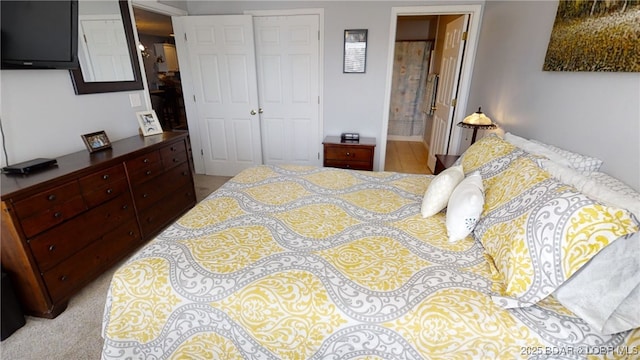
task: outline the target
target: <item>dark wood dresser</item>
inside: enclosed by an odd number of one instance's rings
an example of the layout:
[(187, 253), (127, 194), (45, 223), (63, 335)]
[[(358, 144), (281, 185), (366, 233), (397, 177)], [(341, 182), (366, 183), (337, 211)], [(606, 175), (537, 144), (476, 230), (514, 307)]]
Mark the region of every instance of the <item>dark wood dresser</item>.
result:
[(341, 142), (340, 136), (326, 136), (323, 142), (324, 150), (324, 166), (359, 170), (373, 170), (374, 154), (376, 143), (374, 138), (362, 138), (357, 142)]
[(58, 166), (28, 175), (2, 174), (1, 257), (2, 267), (10, 276), (25, 312), (34, 316), (54, 318), (66, 308), (69, 298), (89, 282), (151, 238), (196, 203), (193, 176), (193, 161), (187, 132), (166, 132), (161, 134), (146, 137), (136, 136), (113, 142), (112, 148), (91, 154), (82, 151), (57, 158)]

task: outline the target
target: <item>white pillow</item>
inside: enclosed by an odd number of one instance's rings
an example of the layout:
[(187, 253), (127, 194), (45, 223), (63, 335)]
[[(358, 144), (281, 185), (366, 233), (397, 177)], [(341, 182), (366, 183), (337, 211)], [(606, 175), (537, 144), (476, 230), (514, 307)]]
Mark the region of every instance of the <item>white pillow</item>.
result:
[(570, 162), (565, 158), (541, 145), (528, 140), (508, 132), (506, 132), (504, 138), (505, 140), (515, 146), (516, 146), (525, 151), (532, 154), (545, 157), (550, 160), (556, 163), (566, 166), (570, 166)]
[(599, 170), (603, 162), (603, 161), (597, 158), (573, 152), (551, 145), (532, 139), (529, 140), (536, 144), (544, 147), (560, 156), (570, 163), (568, 166), (578, 171), (583, 172), (590, 173)]
[(448, 202), (446, 218), (446, 227), (449, 238), (449, 242), (456, 242), (464, 238), (473, 231), (477, 223), (482, 212), (485, 200), (484, 197), (484, 187), (480, 173), (476, 171), (465, 178), (454, 190)]
[(606, 187), (611, 190), (624, 195), (631, 198), (635, 198), (636, 200), (640, 201), (640, 193), (629, 186), (620, 180), (606, 173), (597, 171), (588, 174), (590, 178), (594, 180), (599, 184)]
[(613, 334), (640, 327), (640, 233), (636, 233), (627, 238), (619, 238), (599, 252), (594, 258), (554, 292), (554, 297), (565, 307), (581, 318), (601, 334)]
[(625, 193), (616, 191), (609, 186), (600, 182), (591, 175), (587, 176), (567, 167), (561, 166), (549, 160), (540, 160), (540, 166), (554, 177), (559, 180), (574, 187), (578, 190), (591, 198), (609, 206), (626, 209), (635, 215), (640, 220), (640, 201), (638, 197), (632, 196), (629, 192)]
[(450, 196), (454, 189), (464, 178), (464, 174), (462, 165), (453, 166), (443, 171), (434, 178), (429, 185), (425, 193), (421, 207), (421, 213), (423, 218), (432, 216), (439, 212), (446, 207)]

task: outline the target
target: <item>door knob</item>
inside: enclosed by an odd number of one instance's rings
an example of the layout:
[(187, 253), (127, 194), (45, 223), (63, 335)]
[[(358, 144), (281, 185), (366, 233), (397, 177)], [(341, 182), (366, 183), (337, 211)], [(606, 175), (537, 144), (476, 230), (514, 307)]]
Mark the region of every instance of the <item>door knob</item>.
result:
[(261, 108), (260, 107), (258, 111), (260, 114), (264, 112), (265, 111)]
[(252, 109), (250, 112), (251, 115), (256, 115), (256, 111)]

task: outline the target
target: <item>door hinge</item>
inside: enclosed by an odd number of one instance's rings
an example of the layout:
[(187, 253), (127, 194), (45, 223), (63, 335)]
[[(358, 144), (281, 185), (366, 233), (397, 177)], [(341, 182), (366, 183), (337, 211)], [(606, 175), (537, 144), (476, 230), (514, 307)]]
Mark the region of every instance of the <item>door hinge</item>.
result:
[(196, 102), (196, 97), (197, 96), (193, 95), (193, 101)]
[(318, 96), (317, 100), (318, 98), (318, 104), (320, 104), (320, 96)]
[(466, 31), (462, 33), (462, 40), (465, 41), (466, 41), (468, 36), (468, 32)]
[(201, 156), (205, 156), (204, 155), (203, 149), (200, 150)]
[(320, 158), (320, 154), (318, 151), (317, 155), (318, 161)]
[(318, 29), (318, 40), (320, 40), (320, 32)]
[(184, 33), (184, 40), (186, 43), (187, 39), (187, 35), (188, 34)]
[(88, 42), (85, 34), (83, 34), (84, 41), (87, 45), (88, 43)]
[(455, 99), (452, 99), (451, 104), (451, 106), (455, 107), (457, 104), (457, 99), (453, 98)]

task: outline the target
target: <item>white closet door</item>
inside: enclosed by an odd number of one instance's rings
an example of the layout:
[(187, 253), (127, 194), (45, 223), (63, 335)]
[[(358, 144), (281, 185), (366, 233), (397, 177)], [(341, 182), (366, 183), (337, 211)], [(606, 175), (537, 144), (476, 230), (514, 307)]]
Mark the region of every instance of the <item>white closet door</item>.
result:
[(265, 164), (281, 164), (320, 165), (319, 95), (319, 15), (288, 15), (286, 16), (257, 16), (253, 18), (258, 75), (259, 95), (261, 110), (261, 122), (263, 158)]
[(436, 97), (436, 109), (434, 113), (432, 133), (430, 143), (430, 148), (428, 156), (428, 166), (433, 172), (436, 161), (435, 154), (448, 154), (455, 104), (452, 100), (456, 98), (458, 89), (458, 83), (462, 61), (464, 46), (462, 37), (463, 33), (467, 27), (469, 16), (465, 15), (452, 21), (446, 25), (445, 38), (440, 70), (440, 77)]
[[(211, 175), (233, 176), (242, 170), (262, 163), (256, 70), (252, 19), (251, 15), (223, 15), (219, 16), (192, 16), (182, 17), (183, 25), (186, 32), (186, 45), (194, 91), (196, 111), (206, 174)], [(175, 41), (183, 43), (184, 39), (178, 36)]]

